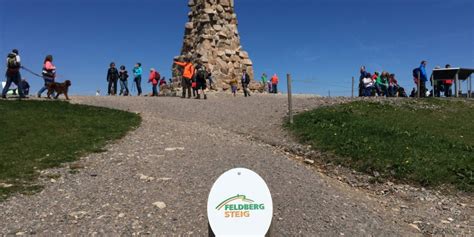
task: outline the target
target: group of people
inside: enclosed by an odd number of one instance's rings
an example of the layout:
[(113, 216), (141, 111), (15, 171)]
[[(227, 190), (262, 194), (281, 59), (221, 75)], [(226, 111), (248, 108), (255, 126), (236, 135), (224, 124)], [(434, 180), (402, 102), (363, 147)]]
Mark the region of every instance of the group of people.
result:
[(272, 76), (270, 80), (268, 80), (268, 77), (266, 73), (263, 73), (262, 77), (261, 75), (261, 83), (263, 88), (265, 92), (276, 94), (278, 93), (278, 89), (279, 79), (277, 75), (275, 74)]
[[(373, 74), (367, 72), (365, 65), (360, 68), (359, 91), (359, 96), (362, 97), (381, 96), (392, 97), (408, 97), (404, 88), (399, 85), (395, 75), (388, 72), (381, 72), (383, 73), (376, 72)], [(414, 97), (418, 96), (423, 97), (434, 95), (440, 98), (442, 91), (446, 97), (452, 97), (452, 88), (454, 81), (453, 79), (439, 80), (435, 80), (432, 91), (428, 91), (427, 84), (429, 78), (426, 67), (427, 67), (427, 61), (422, 61), (419, 66), (413, 70), (413, 78), (415, 86), (409, 96)], [(452, 68), (448, 63), (444, 68)], [(441, 69), (438, 65), (435, 69)], [(417, 88), (419, 88), (420, 92), (419, 94)]]
[(182, 61), (175, 60), (174, 63), (179, 67), (178, 73), (180, 74), (181, 80), (182, 94), (181, 98), (191, 98), (191, 91), (192, 89), (192, 94), (195, 99), (201, 99), (201, 94), (203, 95), (203, 99), (207, 100), (207, 96), (205, 92), (207, 88), (207, 80), (209, 80), (211, 88), (213, 83), (212, 74), (203, 64), (198, 62), (195, 66), (193, 63), (188, 57)]
[[(8, 92), (12, 86), (12, 84), (16, 84), (16, 89), (13, 90), (14, 94), (18, 94), (20, 99), (26, 98), (27, 95), (29, 95), (30, 86), (26, 79), (22, 79), (20, 71), (23, 67), (21, 63), (21, 58), (18, 49), (13, 49), (7, 56), (7, 63), (6, 67), (7, 69), (5, 74), (6, 80), (2, 93), (2, 98), (6, 98)], [(38, 91), (37, 96), (41, 97), (43, 93), (47, 90), (49, 84), (55, 82), (56, 76), (56, 68), (53, 64), (53, 55), (47, 55), (43, 63), (42, 74), (40, 77), (43, 79), (44, 83), (42, 88)]]
[[(111, 62), (107, 74), (108, 90), (107, 95), (112, 96), (117, 95), (118, 83), (120, 84), (120, 90), (118, 94), (120, 96), (130, 96), (131, 94), (128, 86), (128, 82), (129, 74), (124, 65), (120, 66), (120, 70), (116, 69), (116, 64), (113, 62)], [(162, 86), (167, 84), (165, 77), (161, 77), (159, 72), (153, 68), (151, 68), (148, 83), (152, 83), (152, 92), (151, 96), (158, 96), (158, 86)], [(142, 90), (141, 83), (142, 79), (143, 71), (141, 63), (136, 63), (132, 71), (133, 77), (133, 82), (137, 89), (137, 95), (140, 96), (142, 95)]]
[(395, 74), (384, 71), (382, 73), (376, 72), (372, 74), (367, 71), (365, 66), (362, 66), (360, 70), (359, 87), (359, 96), (362, 97), (383, 96), (388, 97), (407, 97), (406, 93), (403, 87), (399, 85)]

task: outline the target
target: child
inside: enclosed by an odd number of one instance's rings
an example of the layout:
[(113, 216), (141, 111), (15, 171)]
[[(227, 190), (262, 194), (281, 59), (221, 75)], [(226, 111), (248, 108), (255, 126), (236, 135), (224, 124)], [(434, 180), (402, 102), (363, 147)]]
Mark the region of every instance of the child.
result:
[(110, 67), (108, 70), (107, 76), (108, 88), (108, 95), (116, 95), (117, 89), (117, 82), (119, 78), (119, 74), (117, 69), (115, 67), (115, 63), (111, 62), (113, 63), (110, 63)]
[(129, 76), (124, 65), (123, 64), (120, 68), (119, 76), (120, 80), (120, 87), (121, 87), (120, 91), (120, 95), (128, 96), (129, 95), (128, 82), (128, 78)]
[(234, 96), (235, 97), (236, 95), (238, 83), (238, 80), (235, 78), (230, 81), (230, 82), (232, 93)]
[(158, 94), (157, 87), (159, 78), (161, 78), (161, 75), (153, 68), (150, 69), (149, 83), (152, 83), (152, 92), (153, 90), (152, 96), (158, 96)]
[(197, 83), (195, 79), (193, 79), (192, 82), (191, 86), (192, 90), (193, 97), (195, 98), (198, 91), (197, 87)]

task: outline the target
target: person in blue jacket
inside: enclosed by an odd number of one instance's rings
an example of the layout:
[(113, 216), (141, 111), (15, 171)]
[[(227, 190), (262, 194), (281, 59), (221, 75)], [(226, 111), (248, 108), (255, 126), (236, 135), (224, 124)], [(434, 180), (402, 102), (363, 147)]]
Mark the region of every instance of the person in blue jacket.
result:
[(141, 63), (137, 63), (133, 69), (134, 81), (136, 84), (137, 89), (138, 93), (138, 97), (139, 96), (142, 94), (141, 83), (142, 78), (143, 70), (141, 66)]
[(426, 90), (427, 92), (426, 85), (427, 80), (428, 82), (428, 77), (426, 69), (427, 63), (427, 61), (422, 61), (419, 68), (420, 74), (420, 79), (419, 77), (420, 85), (420, 95), (421, 97), (425, 97), (426, 95)]

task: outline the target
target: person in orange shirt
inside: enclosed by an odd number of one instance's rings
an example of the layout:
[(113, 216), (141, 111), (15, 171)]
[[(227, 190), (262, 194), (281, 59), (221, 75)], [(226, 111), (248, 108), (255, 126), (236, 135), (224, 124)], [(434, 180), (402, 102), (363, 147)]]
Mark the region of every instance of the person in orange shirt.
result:
[(272, 93), (277, 94), (278, 92), (277, 85), (278, 87), (279, 80), (277, 75), (275, 73), (271, 79), (272, 87)]
[(177, 61), (173, 62), (177, 65), (183, 67), (182, 80), (181, 82), (183, 91), (182, 93), (182, 97), (180, 98), (186, 98), (186, 89), (188, 92), (188, 98), (191, 98), (191, 91), (192, 81), (195, 73), (195, 69), (194, 66), (189, 59), (185, 59), (185, 62), (181, 62)]

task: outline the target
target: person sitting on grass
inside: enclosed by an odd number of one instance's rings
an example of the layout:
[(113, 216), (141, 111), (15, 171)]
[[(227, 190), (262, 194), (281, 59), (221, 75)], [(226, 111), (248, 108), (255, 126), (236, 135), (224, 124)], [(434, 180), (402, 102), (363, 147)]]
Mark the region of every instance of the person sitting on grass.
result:
[(396, 79), (395, 74), (390, 74), (389, 77), (389, 86), (388, 90), (390, 98), (391, 97), (395, 97), (397, 96), (399, 87), (398, 82)]
[(384, 71), (381, 76), (379, 76), (377, 77), (375, 85), (377, 90), (377, 95), (380, 96), (388, 96), (388, 86), (389, 76), (388, 72), (386, 72)]
[(372, 92), (374, 88), (374, 82), (372, 78), (371, 77), (370, 73), (367, 73), (363, 79), (363, 81), (362, 79), (364, 89), (363, 94), (364, 97), (370, 97), (372, 96)]

